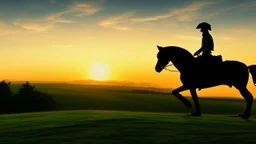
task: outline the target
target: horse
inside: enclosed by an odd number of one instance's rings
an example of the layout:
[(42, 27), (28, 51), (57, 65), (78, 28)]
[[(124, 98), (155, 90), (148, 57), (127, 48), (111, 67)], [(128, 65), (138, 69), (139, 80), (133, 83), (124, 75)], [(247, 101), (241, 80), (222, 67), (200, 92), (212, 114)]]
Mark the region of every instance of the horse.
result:
[(254, 85), (256, 85), (256, 65), (252, 65), (248, 66), (243, 63), (239, 61), (231, 60), (222, 61), (222, 55), (213, 56), (212, 60), (207, 61), (203, 60), (200, 60), (202, 56), (194, 57), (190, 52), (185, 49), (181, 47), (175, 46), (165, 46), (165, 47), (157, 45), (158, 50), (157, 57), (157, 62), (155, 66), (155, 71), (159, 73), (171, 62), (176, 68), (180, 74), (180, 80), (183, 85), (173, 90), (172, 93), (175, 96), (188, 108), (193, 108), (189, 100), (180, 94), (181, 91), (189, 90), (193, 100), (195, 108), (195, 112), (194, 112), (189, 115), (194, 116), (201, 116), (201, 112), (200, 105), (198, 100), (197, 89), (201, 90), (202, 89), (208, 88), (220, 85), (226, 85), (230, 87), (235, 87), (240, 93), (246, 101), (246, 105), (244, 113), (236, 115), (239, 117), (248, 119), (251, 115), (251, 110), (253, 102), (253, 96), (247, 88), (247, 84), (249, 79), (249, 74), (251, 73), (253, 80)]

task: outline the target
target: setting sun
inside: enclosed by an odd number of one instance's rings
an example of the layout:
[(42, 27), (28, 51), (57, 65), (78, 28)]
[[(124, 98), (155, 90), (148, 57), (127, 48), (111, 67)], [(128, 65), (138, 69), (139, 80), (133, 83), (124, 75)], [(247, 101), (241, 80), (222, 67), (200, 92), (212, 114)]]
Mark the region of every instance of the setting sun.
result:
[(89, 69), (89, 75), (91, 79), (96, 80), (105, 80), (109, 77), (109, 73), (110, 73), (109, 67), (106, 63), (102, 62), (96, 62), (92, 64)]

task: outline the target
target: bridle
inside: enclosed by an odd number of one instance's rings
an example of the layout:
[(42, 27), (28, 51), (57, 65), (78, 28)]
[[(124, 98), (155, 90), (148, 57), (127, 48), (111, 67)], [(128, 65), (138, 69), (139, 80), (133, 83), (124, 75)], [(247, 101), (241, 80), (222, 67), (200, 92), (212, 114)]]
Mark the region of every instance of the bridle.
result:
[(166, 67), (174, 66), (172, 65), (174, 64), (170, 64), (168, 65), (167, 65), (163, 68), (166, 70), (172, 72), (180, 72), (176, 70), (171, 70)]

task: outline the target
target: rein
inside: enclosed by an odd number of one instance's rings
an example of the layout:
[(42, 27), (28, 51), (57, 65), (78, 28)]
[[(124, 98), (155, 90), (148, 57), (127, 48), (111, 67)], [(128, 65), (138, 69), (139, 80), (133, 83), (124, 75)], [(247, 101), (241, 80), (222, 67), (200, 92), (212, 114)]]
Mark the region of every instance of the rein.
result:
[(173, 65), (174, 64), (170, 64), (168, 65), (167, 65), (163, 68), (166, 70), (172, 72), (180, 72), (176, 70), (171, 70), (166, 67), (169, 67)]

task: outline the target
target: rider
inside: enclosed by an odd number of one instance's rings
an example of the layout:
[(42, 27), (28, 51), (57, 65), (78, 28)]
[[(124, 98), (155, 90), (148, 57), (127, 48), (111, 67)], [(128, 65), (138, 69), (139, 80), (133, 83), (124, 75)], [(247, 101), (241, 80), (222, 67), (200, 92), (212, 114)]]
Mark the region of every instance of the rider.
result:
[[(215, 50), (214, 49), (214, 44), (213, 39), (209, 31), (211, 31), (211, 26), (210, 24), (206, 22), (202, 22), (201, 24), (200, 22), (196, 28), (197, 29), (201, 29), (202, 35), (202, 45), (200, 49), (194, 53), (194, 56), (199, 56), (202, 51), (202, 56), (198, 57), (200, 59), (199, 63), (204, 65), (201, 65), (203, 69), (207, 70), (208, 75), (209, 74), (212, 74), (212, 72), (216, 73), (217, 72), (223, 72), (221, 71), (216, 71), (215, 72), (216, 68), (215, 66), (217, 66), (220, 70), (219, 63), (211, 63), (213, 62), (211, 58), (212, 56), (211, 51)], [(231, 87), (232, 85), (230, 81), (228, 81), (227, 84)], [(205, 73), (203, 72), (202, 74), (204, 75)], [(209, 62), (211, 62), (210, 66), (209, 63)], [(216, 65), (215, 64), (218, 64)], [(199, 89), (200, 91), (200, 88)]]
[(214, 49), (214, 44), (213, 39), (208, 30), (212, 31), (211, 30), (211, 25), (205, 22), (203, 22), (199, 24), (196, 28), (197, 29), (201, 29), (203, 39), (202, 37), (202, 45), (200, 49), (194, 53), (194, 56), (198, 56), (202, 51), (202, 57), (207, 58), (208, 58), (213, 55), (211, 55), (211, 51), (215, 50)]

